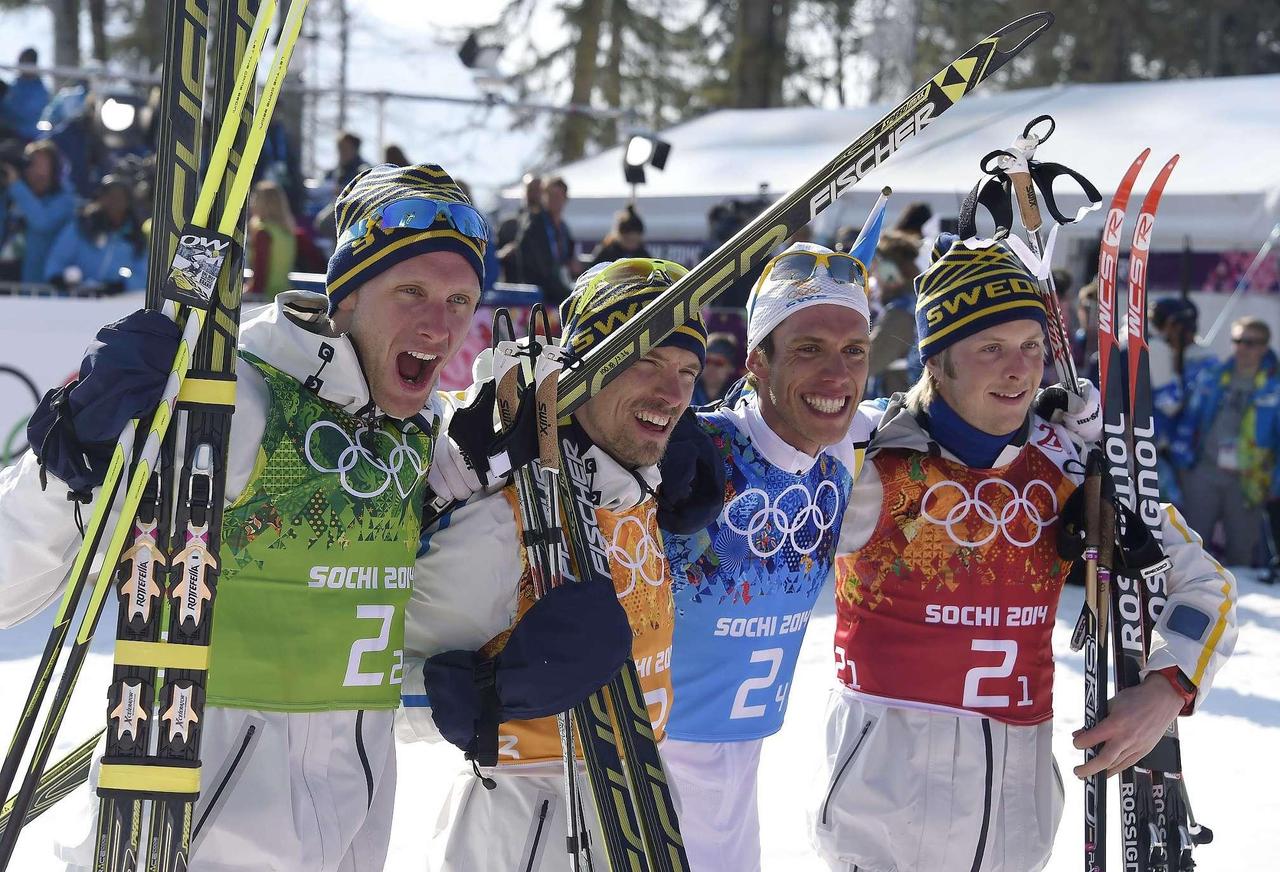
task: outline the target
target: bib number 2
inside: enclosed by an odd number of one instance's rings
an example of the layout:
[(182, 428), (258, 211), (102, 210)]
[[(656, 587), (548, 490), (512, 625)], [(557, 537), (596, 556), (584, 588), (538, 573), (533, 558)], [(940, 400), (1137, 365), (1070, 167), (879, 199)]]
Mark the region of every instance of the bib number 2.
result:
[(374, 637), (356, 639), (351, 645), (343, 686), (379, 686), (385, 683), (401, 685), (403, 674), (403, 650), (394, 651), (395, 661), (389, 675), (384, 672), (366, 672), (361, 670), (361, 659), (365, 654), (384, 652), (389, 645), (392, 622), (395, 616), (395, 607), (391, 605), (357, 605), (355, 617), (359, 620), (377, 620), (381, 622), (378, 634)]
[[(983, 680), (1006, 679), (1013, 674), (1019, 646), (1015, 640), (998, 640), (976, 639), (971, 641), (971, 650), (975, 652), (1001, 653), (1004, 657), (998, 666), (975, 666), (966, 672), (962, 703), (965, 708), (1008, 708), (1011, 704), (1011, 697), (1005, 694), (981, 693), (980, 684)], [(1026, 676), (1017, 676), (1022, 694), (1016, 706), (1031, 706), (1033, 701), (1029, 694), (1029, 684)]]
[[(766, 676), (746, 679), (739, 687), (734, 699), (730, 715), (730, 719), (756, 718), (766, 714), (768, 703), (747, 704), (747, 697), (750, 692), (768, 689), (776, 681), (784, 656), (783, 648), (770, 648), (752, 651), (750, 663), (769, 663), (769, 670)], [(774, 698), (780, 707), (785, 703), (789, 682), (780, 687)]]

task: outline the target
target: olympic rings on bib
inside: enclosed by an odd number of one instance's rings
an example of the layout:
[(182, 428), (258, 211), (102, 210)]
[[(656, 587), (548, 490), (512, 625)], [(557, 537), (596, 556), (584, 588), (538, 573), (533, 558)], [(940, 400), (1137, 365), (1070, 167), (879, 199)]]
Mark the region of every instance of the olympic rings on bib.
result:
[[(634, 516), (623, 516), (614, 529), (607, 550), (608, 560), (631, 573), (629, 583), (625, 590), (618, 592), (618, 598), (622, 599), (634, 590), (638, 580), (643, 580), (648, 586), (661, 587), (667, 576), (665, 551), (650, 532), (655, 522), (656, 506), (647, 510), (644, 521)], [(638, 528), (638, 536), (634, 538), (633, 547), (629, 550), (626, 546), (625, 531), (632, 526)]]
[[(839, 514), (839, 491), (833, 482), (823, 479), (811, 494), (803, 483), (792, 484), (779, 493), (775, 501), (771, 501), (768, 493), (761, 488), (751, 487), (737, 495), (724, 508), (724, 523), (729, 529), (745, 538), (753, 554), (761, 558), (772, 557), (788, 544), (798, 554), (807, 556), (817, 549), (825, 533), (835, 525)], [(754, 504), (756, 509), (743, 527), (735, 519), (751, 509)], [(798, 534), (812, 530), (813, 541), (803, 545)], [(788, 507), (784, 503), (801, 501), (787, 498), (794, 492), (804, 499), (800, 504)], [(824, 504), (828, 499), (830, 503), (829, 514)], [(788, 513), (788, 508), (794, 509), (794, 514)]]
[[(385, 430), (374, 430), (363, 424), (359, 425), (352, 436), (334, 422), (322, 420), (316, 422), (309, 427), (304, 440), (304, 453), (309, 464), (318, 472), (338, 475), (343, 489), (353, 497), (367, 499), (380, 496), (393, 482), (402, 500), (408, 498), (419, 480), (425, 473), (423, 461), (418, 452), (408, 444), (408, 436), (403, 434), (399, 437)], [(332, 429), (341, 435), (345, 444), (333, 468), (324, 465), (313, 456), (312, 449), (313, 436), (325, 429)], [(352, 483), (348, 475), (363, 463), (386, 477), (380, 485), (369, 491), (362, 490)], [(369, 443), (381, 436), (391, 444), (385, 461), (366, 446), (365, 435), (370, 436)], [(406, 463), (414, 476), (407, 484), (403, 483), (400, 474)]]
[[(999, 533), (1011, 544), (1018, 547), (1029, 547), (1039, 540), (1041, 530), (1057, 520), (1058, 503), (1056, 492), (1045, 481), (1038, 479), (1028, 482), (1020, 493), (1015, 486), (1002, 479), (986, 478), (979, 482), (971, 495), (965, 486), (952, 480), (946, 480), (935, 483), (926, 491), (921, 501), (921, 517), (936, 525), (943, 526), (951, 540), (958, 546), (976, 548), (988, 544)], [(960, 499), (947, 513), (945, 518), (939, 518), (929, 511), (929, 499), (942, 488), (954, 488), (960, 493)], [(990, 532), (976, 541), (970, 541), (957, 535), (953, 528), (969, 519), (971, 511), (982, 522), (991, 526)], [(996, 509), (982, 498), (983, 491), (990, 487), (1008, 491), (1010, 497), (997, 514)], [(1009, 526), (1022, 514), (1034, 529), (1031, 539), (1024, 541), (1017, 538)], [(1044, 520), (1038, 508), (1030, 499), (1037, 486), (1047, 495), (1052, 515)]]

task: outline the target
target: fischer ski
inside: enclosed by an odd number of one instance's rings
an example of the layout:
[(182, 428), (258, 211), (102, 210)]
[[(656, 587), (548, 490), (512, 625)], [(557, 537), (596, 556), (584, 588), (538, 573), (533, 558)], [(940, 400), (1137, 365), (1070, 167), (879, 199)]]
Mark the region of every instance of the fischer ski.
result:
[[(227, 110), (206, 167), (192, 222), (180, 235), (173, 263), (152, 264), (152, 268), (168, 270), (166, 313), (184, 325), (170, 376), (137, 455), (116, 526), (101, 557), (103, 567), (116, 567), (146, 493), (150, 501), (152, 476), (178, 402), (199, 404), (228, 417), (234, 407), (234, 355), (241, 279), (223, 272), (265, 136), (308, 2), (294, 0), (278, 41), (275, 57), (220, 211), (216, 231), (206, 228), (232, 156), (232, 147), (243, 124), (242, 113), (253, 87), (258, 58), (246, 51), (227, 102)], [(199, 791), (198, 724), (192, 716), (202, 705), (202, 695), (186, 672), (202, 674), (207, 664), (208, 620), (195, 618), (197, 638), (117, 645), (116, 665), (152, 669), (170, 667), (185, 672), (168, 678), (190, 682), (178, 687), (158, 719), (169, 724), (171, 745), (160, 749), (161, 765), (141, 765), (106, 757), (99, 775), (99, 795), (131, 800), (148, 797), (180, 806), (189, 825), (190, 805)], [(71, 570), (69, 582), (2, 772), (12, 778), (53, 675), (76, 608), (133, 451), (139, 423), (136, 418), (122, 431), (85, 532), (85, 540)], [(25, 820), (98, 621), (114, 571), (100, 571), (84, 611), (46, 721), (41, 730), (11, 812), (13, 821)], [(152, 869), (185, 868), (192, 827), (186, 824), (165, 835), (163, 865), (149, 864)], [(95, 867), (128, 860), (134, 825), (131, 820), (128, 834), (108, 834), (124, 851), (96, 853)], [(203, 445), (187, 446), (187, 463), (208, 461), (210, 478), (222, 475), (222, 457)], [(208, 583), (217, 580), (188, 562), (183, 583), (198, 582), (206, 597), (197, 597), (194, 609), (207, 617)], [(210, 353), (231, 377), (188, 376), (195, 356), (208, 361)], [(0, 869), (7, 868), (21, 827), (9, 826), (0, 839)], [(209, 503), (210, 528), (217, 531), (222, 507), (220, 501)], [(177, 621), (193, 619), (185, 589)], [(140, 722), (143, 711), (126, 707), (111, 710)], [(204, 349), (197, 346), (207, 322), (210, 326)]]
[(916, 89), (808, 180), (769, 207), (636, 315), (567, 368), (560, 380), (559, 416), (568, 415), (670, 334), (693, 313), (706, 306), (734, 282), (747, 275), (781, 243), (831, 205), (842, 194), (891, 157), (906, 142), (920, 134), (943, 113), (1006, 64), (1052, 25), (1055, 16), (1048, 12), (1037, 12), (1012, 22), (977, 43)]
[[(29, 823), (88, 780), (91, 765), (98, 743), (106, 730), (99, 730), (56, 763), (48, 767), (41, 778), (23, 824)], [(16, 797), (9, 797), (0, 809), (0, 833), (8, 826)]]

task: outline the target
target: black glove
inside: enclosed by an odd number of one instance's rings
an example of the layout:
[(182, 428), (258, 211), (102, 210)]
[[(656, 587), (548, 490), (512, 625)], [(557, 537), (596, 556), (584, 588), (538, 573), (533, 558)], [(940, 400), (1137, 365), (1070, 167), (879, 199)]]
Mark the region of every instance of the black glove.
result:
[(150, 413), (160, 402), (181, 336), (176, 324), (159, 311), (139, 310), (101, 329), (87, 349), (77, 380), (45, 394), (27, 425), (28, 439), (44, 473), (49, 472), (66, 483), (73, 492), (86, 495), (103, 482), (117, 441), (128, 420)]
[(503, 721), (531, 719), (566, 712), (609, 682), (631, 655), (632, 629), (612, 585), (599, 580), (560, 584), (534, 603), (514, 627), (502, 651), (491, 660), (474, 651), (449, 651), (428, 659), (424, 667), (424, 681), (432, 708), (432, 716), (443, 737), (484, 767), (497, 763), (497, 727)]
[(674, 427), (664, 455), (659, 464), (662, 479), (657, 494), (659, 528), (664, 532), (688, 534), (704, 528), (718, 517), (723, 507), (726, 479), (723, 457), (711, 438), (701, 427), (694, 412), (686, 410)]

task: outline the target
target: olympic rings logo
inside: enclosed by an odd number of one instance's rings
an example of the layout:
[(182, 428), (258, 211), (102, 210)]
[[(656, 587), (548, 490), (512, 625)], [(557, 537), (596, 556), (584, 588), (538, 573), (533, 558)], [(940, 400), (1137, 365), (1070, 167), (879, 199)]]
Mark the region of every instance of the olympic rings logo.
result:
[[(1027, 483), (1020, 493), (1014, 485), (1001, 479), (988, 478), (978, 482), (971, 496), (962, 484), (949, 480), (937, 482), (926, 491), (921, 502), (921, 516), (933, 524), (945, 527), (948, 535), (956, 545), (975, 548), (983, 546), (1000, 534), (1011, 544), (1018, 547), (1029, 547), (1039, 540), (1041, 530), (1057, 520), (1058, 505), (1056, 493), (1045, 481), (1037, 479)], [(929, 511), (929, 499), (944, 488), (953, 488), (960, 493), (960, 500), (949, 510), (944, 518), (937, 517)], [(955, 525), (968, 520), (971, 512), (983, 523), (990, 525), (990, 532), (976, 541), (969, 541), (957, 535)], [(994, 487), (998, 491), (1007, 491), (1010, 498), (997, 513), (991, 503), (982, 499), (983, 490)], [(1011, 523), (1023, 515), (1034, 530), (1029, 540), (1020, 540), (1011, 529)], [(1036, 488), (1042, 489), (1050, 505), (1051, 516), (1045, 519), (1030, 498)]]
[[(607, 547), (608, 560), (630, 573), (629, 583), (625, 590), (618, 593), (619, 600), (631, 593), (639, 580), (652, 587), (661, 587), (667, 576), (665, 551), (651, 533), (657, 509), (652, 507), (647, 510), (644, 520), (631, 516), (624, 516), (613, 530), (612, 540)], [(638, 530), (631, 549), (626, 548), (626, 531), (633, 526)]]
[[(726, 505), (724, 514), (726, 527), (745, 538), (752, 553), (761, 558), (771, 557), (787, 545), (800, 555), (807, 556), (816, 550), (826, 532), (834, 526), (838, 518), (839, 492), (833, 481), (824, 480), (811, 492), (801, 483), (792, 484), (779, 493), (774, 502), (762, 488), (752, 487), (742, 492)], [(811, 527), (813, 531), (813, 542), (803, 545), (798, 535)], [(743, 527), (734, 520), (753, 507), (755, 511)], [(794, 502), (794, 513), (788, 512), (785, 502)], [(798, 494), (800, 498), (788, 499), (792, 493)], [(823, 506), (829, 501), (829, 513)]]
[[(357, 426), (353, 437), (335, 423), (322, 420), (310, 425), (304, 440), (304, 453), (309, 464), (318, 472), (338, 475), (343, 489), (353, 497), (367, 499), (380, 496), (393, 482), (402, 499), (407, 499), (425, 471), (421, 456), (408, 442), (408, 435), (397, 436), (385, 430), (373, 429), (364, 424)], [(338, 457), (335, 468), (324, 465), (312, 455), (313, 435), (325, 429), (331, 429), (339, 433), (347, 444)], [(386, 477), (384, 481), (372, 490), (361, 490), (348, 477), (362, 462)], [(365, 441), (371, 442), (380, 436), (391, 444), (390, 450), (385, 461), (366, 446)], [(403, 483), (400, 474), (407, 464), (414, 477), (407, 484)]]

